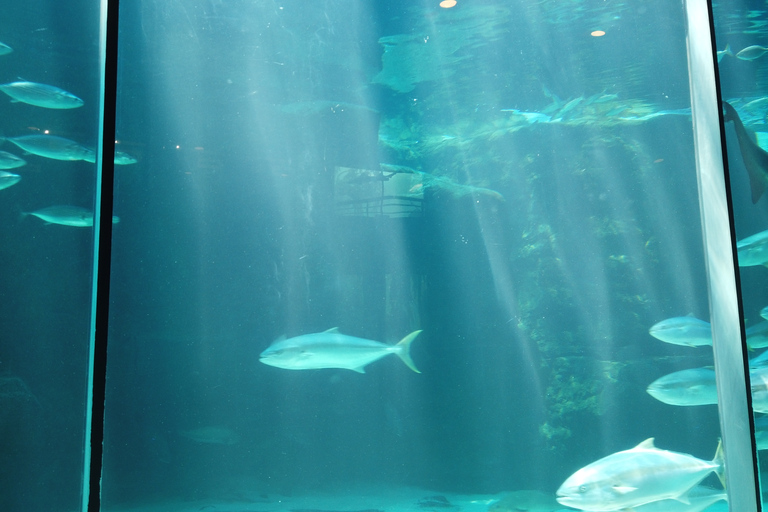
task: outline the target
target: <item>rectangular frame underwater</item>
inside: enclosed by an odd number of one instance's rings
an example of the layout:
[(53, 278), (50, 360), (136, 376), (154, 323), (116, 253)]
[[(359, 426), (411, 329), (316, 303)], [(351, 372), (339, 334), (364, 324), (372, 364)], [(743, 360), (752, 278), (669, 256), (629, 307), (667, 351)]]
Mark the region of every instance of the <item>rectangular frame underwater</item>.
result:
[(11, 153), (0, 154), (0, 193), (9, 198), (0, 231), (6, 238), (4, 345), (0, 368), (6, 460), (0, 504), (10, 510), (177, 510), (333, 512), (634, 510), (653, 511), (762, 510), (760, 454), (768, 445), (768, 366), (757, 351), (768, 346), (761, 310), (768, 256), (763, 257), (768, 152), (759, 145), (765, 135), (768, 10), (745, 1), (714, 5), (706, 0), (641, 5), (587, 0), (362, 2), (351, 0), (192, 0), (74, 3), (67, 15), (42, 1), (11, 6), (0, 36), (0, 56), (21, 78), (0, 88), (10, 98), (1, 135)]

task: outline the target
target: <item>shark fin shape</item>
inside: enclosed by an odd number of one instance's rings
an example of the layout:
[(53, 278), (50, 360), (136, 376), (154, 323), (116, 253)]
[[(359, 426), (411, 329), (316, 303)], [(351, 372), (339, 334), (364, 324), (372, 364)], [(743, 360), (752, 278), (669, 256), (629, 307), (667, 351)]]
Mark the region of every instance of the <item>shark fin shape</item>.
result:
[(757, 144), (754, 138), (747, 130), (744, 126), (736, 110), (728, 103), (724, 101), (723, 104), (725, 111), (724, 122), (733, 121), (736, 133), (741, 155), (749, 176), (753, 204), (757, 202), (763, 195), (768, 184), (768, 153)]
[(634, 449), (655, 449), (654, 440), (654, 438), (649, 438), (637, 445)]

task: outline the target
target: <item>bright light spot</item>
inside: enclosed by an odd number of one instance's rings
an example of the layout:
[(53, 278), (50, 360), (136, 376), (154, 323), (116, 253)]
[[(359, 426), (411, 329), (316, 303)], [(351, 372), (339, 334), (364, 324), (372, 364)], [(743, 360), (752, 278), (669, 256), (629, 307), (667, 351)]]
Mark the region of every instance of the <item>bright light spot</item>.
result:
[(50, 133), (49, 130), (44, 130), (43, 132), (44, 134), (48, 134)]
[(455, 0), (442, 0), (439, 5), (443, 8), (450, 8), (454, 7), (457, 3), (457, 1)]
[(176, 149), (180, 149), (180, 145), (176, 145), (176, 147), (175, 145)]
[(596, 30), (592, 32), (591, 31), (591, 36), (596, 37), (600, 37), (605, 35), (606, 34), (605, 31), (600, 30)]

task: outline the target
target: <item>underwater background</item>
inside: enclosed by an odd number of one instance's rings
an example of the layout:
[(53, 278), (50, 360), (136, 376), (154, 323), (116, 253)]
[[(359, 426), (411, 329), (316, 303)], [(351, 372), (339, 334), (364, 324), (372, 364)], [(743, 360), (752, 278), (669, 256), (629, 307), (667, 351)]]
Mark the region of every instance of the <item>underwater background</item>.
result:
[[(712, 365), (712, 348), (671, 345), (649, 336), (649, 327), (668, 317), (709, 317), (693, 147), (683, 4), (577, 0), (417, 2), (189, 0), (122, 2), (120, 18), (117, 148), (136, 161), (116, 168), (112, 263), (103, 497), (105, 507), (176, 498), (187, 500), (416, 487), (444, 493), (490, 494), (530, 488), (552, 494), (569, 474), (599, 458), (655, 437), (657, 446), (710, 460), (720, 437), (716, 406), (679, 407), (660, 402), (645, 392), (651, 381), (675, 371)], [(0, 318), (5, 338), (0, 359), (2, 486), (15, 492), (0, 493), (0, 503), (9, 510), (75, 509), (80, 495), (93, 242), (91, 230), (20, 219), (18, 214), (52, 204), (92, 205), (94, 166), (87, 162), (58, 162), (32, 155), (17, 186), (1, 191), (0, 234), (4, 241)], [(38, 0), (9, 7), (0, 38), (15, 50), (2, 58), (4, 82), (23, 77), (75, 90), (86, 103), (76, 112), (48, 111), (2, 101), (2, 137), (46, 130), (95, 147), (98, 134), (98, 12), (85, 2), (73, 2), (65, 14)], [(423, 330), (410, 351), (420, 375), (392, 356), (369, 365), (362, 374), (342, 369), (291, 371), (261, 364), (258, 357), (274, 340), (336, 328), (344, 334), (393, 344), (414, 330)], [(766, 229), (765, 198), (753, 206), (733, 133), (727, 128), (737, 238)], [(736, 48), (767, 41), (763, 28), (742, 20), (766, 18), (761, 5), (716, 7), (718, 35)], [(724, 98), (760, 98), (765, 64), (726, 56), (720, 68)], [(755, 324), (765, 304), (766, 268), (750, 266), (742, 275), (746, 324)]]

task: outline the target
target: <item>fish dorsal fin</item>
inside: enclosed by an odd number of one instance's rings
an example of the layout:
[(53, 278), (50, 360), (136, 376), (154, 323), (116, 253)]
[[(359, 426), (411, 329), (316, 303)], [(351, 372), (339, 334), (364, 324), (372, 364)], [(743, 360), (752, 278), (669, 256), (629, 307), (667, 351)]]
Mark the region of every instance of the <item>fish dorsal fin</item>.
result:
[(655, 449), (654, 440), (654, 438), (649, 438), (637, 445), (634, 449)]
[(333, 327), (323, 332), (326, 333), (331, 333), (340, 334), (338, 327)]
[(612, 488), (614, 491), (620, 494), (626, 494), (634, 491), (638, 489), (635, 487), (614, 485)]

